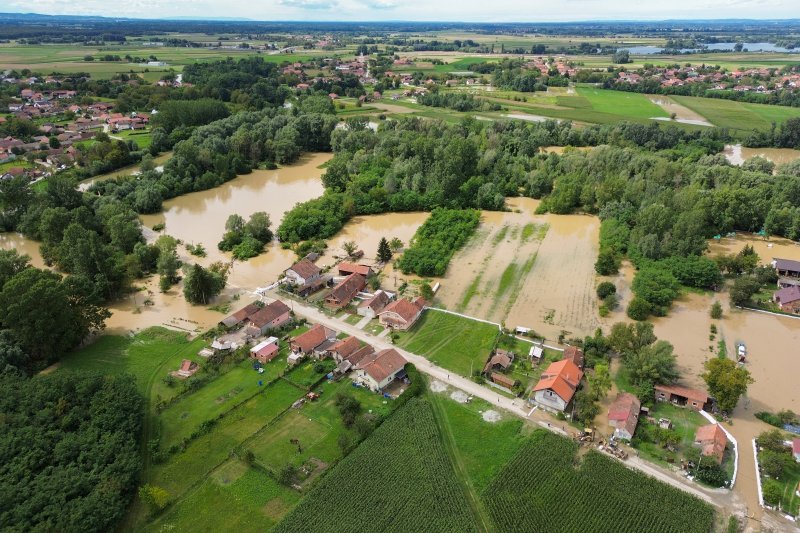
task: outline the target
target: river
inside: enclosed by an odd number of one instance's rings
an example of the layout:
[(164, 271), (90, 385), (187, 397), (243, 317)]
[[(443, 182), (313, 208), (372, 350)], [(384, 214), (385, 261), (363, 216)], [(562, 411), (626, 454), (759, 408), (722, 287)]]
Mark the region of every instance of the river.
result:
[(742, 165), (745, 161), (757, 156), (762, 157), (778, 165), (789, 163), (800, 158), (800, 150), (796, 150), (787, 148), (752, 148), (744, 147), (740, 144), (734, 145), (726, 145), (723, 152), (726, 158), (731, 164), (738, 165)]
[[(95, 176), (82, 181), (78, 184), (78, 190), (83, 191), (87, 190), (93, 183), (100, 182), (113, 178), (125, 176), (130, 176), (139, 173), (140, 169), (140, 163), (127, 166), (112, 172), (98, 176)], [(172, 156), (173, 152), (169, 151), (156, 156), (153, 160), (154, 165), (157, 167), (163, 166)]]

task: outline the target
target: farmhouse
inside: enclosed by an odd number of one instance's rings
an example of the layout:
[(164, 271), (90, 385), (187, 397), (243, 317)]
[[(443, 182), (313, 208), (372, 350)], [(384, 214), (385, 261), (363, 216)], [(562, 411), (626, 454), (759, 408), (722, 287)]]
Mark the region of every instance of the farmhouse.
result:
[(715, 423), (702, 426), (697, 429), (694, 444), (701, 448), (701, 455), (705, 456), (712, 457), (716, 460), (718, 464), (722, 463), (727, 440), (726, 436), (720, 425)]
[(487, 362), (484, 368), (484, 373), (496, 371), (507, 371), (514, 359), (514, 354), (505, 350), (497, 349), (494, 354)]
[(624, 440), (631, 440), (636, 428), (641, 407), (641, 404), (637, 397), (629, 393), (624, 392), (619, 394), (609, 409), (608, 414), (609, 425), (615, 428), (614, 436)]
[(319, 267), (309, 260), (304, 258), (285, 271), (285, 275), (288, 281), (297, 286), (302, 286), (319, 278), (321, 271)]
[(800, 261), (777, 258), (773, 258), (772, 265), (776, 270), (779, 276), (794, 277), (800, 277)]
[(339, 276), (347, 276), (356, 273), (366, 277), (372, 276), (373, 272), (370, 266), (351, 263), (349, 262), (342, 262), (337, 265), (338, 271)]
[(260, 363), (265, 364), (279, 355), (279, 348), (278, 339), (275, 337), (270, 337), (250, 349), (250, 357), (255, 360), (259, 361)]
[(249, 318), (247, 333), (255, 337), (266, 334), (270, 329), (278, 328), (287, 323), (290, 319), (290, 308), (280, 300), (276, 300), (260, 309)]
[(349, 357), (361, 347), (360, 342), (356, 337), (351, 336), (338, 341), (330, 348), (329, 352), (336, 362), (341, 362)]
[(345, 358), (344, 360), (353, 365), (357, 364), (366, 357), (374, 353), (375, 352), (374, 348), (370, 345), (366, 344)]
[(325, 299), (326, 305), (333, 308), (340, 308), (346, 306), (366, 285), (366, 279), (362, 274), (354, 273), (348, 276), (334, 287)]
[(800, 312), (800, 286), (788, 286), (790, 287), (783, 288), (773, 293), (773, 302), (778, 306), (781, 311), (788, 312)]
[(376, 317), (378, 313), (382, 311), (389, 302), (390, 299), (389, 294), (382, 290), (377, 290), (372, 297), (366, 300), (359, 305), (357, 311), (357, 315), (368, 317), (371, 319)]
[(564, 351), (562, 359), (567, 360), (571, 360), (578, 368), (583, 368), (584, 364), (584, 355), (582, 351), (578, 348), (574, 346), (567, 346)]
[(395, 349), (389, 348), (369, 355), (365, 357), (355, 365), (356, 370), (354, 381), (361, 384), (375, 392), (381, 391), (393, 381), (399, 377), (403, 377), (405, 373), (404, 367), (407, 362)]
[(249, 320), (252, 315), (259, 311), (261, 307), (255, 303), (251, 303), (221, 321), (219, 324), (227, 328), (231, 328), (241, 324)]
[(697, 411), (704, 409), (709, 402), (709, 398), (707, 394), (701, 391), (680, 386), (672, 385), (655, 385), (655, 397), (656, 401), (666, 401), (679, 406), (688, 406)]
[(171, 373), (174, 377), (177, 377), (181, 379), (185, 379), (195, 374), (199, 369), (198, 364), (188, 359), (184, 359), (181, 364), (180, 368), (178, 370)]
[(413, 301), (404, 298), (393, 302), (388, 305), (378, 314), (380, 324), (386, 327), (401, 330), (408, 330), (420, 317), (425, 305), (425, 300), (419, 297)]
[(291, 351), (296, 354), (308, 354), (313, 352), (321, 345), (327, 341), (335, 339), (336, 332), (317, 323), (307, 331), (299, 335), (290, 342)]
[(573, 398), (583, 376), (583, 372), (570, 359), (563, 359), (549, 365), (534, 388), (531, 401), (546, 409), (557, 411), (565, 411)]

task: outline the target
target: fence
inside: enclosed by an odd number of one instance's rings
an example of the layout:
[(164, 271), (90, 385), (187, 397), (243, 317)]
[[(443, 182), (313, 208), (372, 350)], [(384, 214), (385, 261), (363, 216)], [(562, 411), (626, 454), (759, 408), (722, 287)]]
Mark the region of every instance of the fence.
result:
[[(739, 462), (739, 447), (738, 442), (728, 430), (719, 423), (720, 428), (722, 429), (729, 441), (734, 444), (734, 471), (731, 479), (730, 488), (732, 489), (736, 481), (737, 477)], [(699, 413), (710, 422), (713, 423), (718, 424), (717, 420), (711, 415), (704, 410), (700, 410)]]

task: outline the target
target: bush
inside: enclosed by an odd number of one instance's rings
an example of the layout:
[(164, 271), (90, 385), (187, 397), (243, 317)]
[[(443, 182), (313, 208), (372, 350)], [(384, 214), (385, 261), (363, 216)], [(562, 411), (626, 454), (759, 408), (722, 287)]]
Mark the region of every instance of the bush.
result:
[(616, 293), (616, 287), (612, 282), (606, 281), (599, 284), (596, 290), (597, 295), (599, 299), (603, 299), (608, 296)]
[(440, 276), (444, 275), (450, 260), (455, 252), (468, 240), (478, 226), (480, 217), (479, 211), (470, 209), (465, 210), (445, 209), (440, 208), (433, 211), (431, 215), (420, 227), (415, 234), (411, 245), (404, 253), (398, 262), (398, 267), (405, 273), (415, 273), (421, 276)]
[(629, 304), (626, 312), (628, 317), (634, 320), (641, 321), (645, 320), (650, 316), (652, 309), (650, 304), (646, 301), (636, 296)]
[(721, 319), (723, 315), (722, 307), (719, 301), (715, 301), (712, 305), (710, 312), (711, 319)]

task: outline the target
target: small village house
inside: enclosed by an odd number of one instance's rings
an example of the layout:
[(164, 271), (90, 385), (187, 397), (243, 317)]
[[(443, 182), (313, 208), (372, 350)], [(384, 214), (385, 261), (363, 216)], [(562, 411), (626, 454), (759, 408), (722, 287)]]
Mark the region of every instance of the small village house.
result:
[(326, 306), (336, 309), (347, 306), (366, 285), (366, 279), (362, 274), (354, 273), (349, 275), (343, 280), (333, 287), (325, 299)]
[(372, 319), (388, 305), (390, 299), (389, 294), (382, 290), (377, 290), (372, 297), (362, 302), (357, 309), (357, 314)]
[(320, 278), (321, 273), (321, 269), (311, 261), (305, 258), (303, 258), (284, 272), (287, 280), (294, 285), (301, 286)]
[(263, 364), (266, 364), (278, 356), (279, 352), (279, 342), (277, 337), (270, 337), (250, 349), (250, 357), (255, 360)]
[(320, 346), (327, 341), (335, 340), (336, 336), (336, 332), (320, 324), (316, 324), (307, 331), (299, 335), (289, 342), (291, 350), (294, 354), (299, 354), (308, 355), (313, 353)]
[(620, 439), (627, 440), (631, 440), (636, 428), (641, 407), (639, 399), (635, 395), (625, 392), (618, 394), (616, 399), (610, 407), (608, 413), (608, 417), (609, 425), (615, 428), (614, 432), (614, 436)]
[(180, 367), (178, 370), (171, 373), (174, 377), (181, 379), (185, 379), (190, 377), (194, 375), (200, 368), (198, 364), (188, 359), (183, 359)]
[(348, 276), (355, 273), (363, 276), (366, 278), (372, 275), (373, 271), (371, 267), (367, 265), (356, 264), (349, 262), (340, 262), (337, 266), (339, 276)]
[(386, 306), (378, 315), (380, 324), (386, 327), (403, 331), (410, 329), (420, 317), (425, 307), (425, 300), (419, 297), (413, 301), (404, 298), (395, 301)]
[(514, 388), (517, 384), (518, 380), (506, 375), (496, 372), (491, 372), (489, 376), (492, 382), (500, 386), (510, 390)]
[(549, 365), (547, 369), (543, 372), (540, 379), (534, 387), (531, 401), (546, 409), (553, 411), (566, 411), (576, 392), (584, 373), (569, 359), (563, 359)]
[(800, 276), (800, 261), (777, 258), (773, 258), (772, 265), (779, 276), (792, 277), (796, 278)]
[(724, 431), (718, 423), (701, 426), (697, 430), (694, 441), (694, 445), (701, 447), (701, 456), (713, 457), (719, 465), (722, 463), (727, 442), (727, 438)]
[(289, 322), (291, 309), (279, 299), (275, 301), (265, 306), (250, 317), (247, 328), (247, 333), (254, 337), (266, 334), (270, 330), (279, 328)]
[(484, 373), (501, 372), (506, 372), (514, 361), (514, 356), (513, 352), (505, 351), (507, 350), (497, 349), (487, 362), (483, 370)]
[(356, 365), (362, 360), (375, 352), (374, 347), (368, 344), (364, 345), (343, 360), (348, 362), (352, 365)]
[(529, 357), (532, 364), (539, 364), (541, 361), (544, 354), (543, 347), (539, 345), (532, 345), (529, 351)]
[(362, 347), (360, 342), (356, 337), (350, 336), (343, 339), (339, 340), (330, 348), (329, 353), (337, 363), (339, 363), (346, 359)]
[(574, 346), (567, 346), (564, 351), (562, 359), (571, 360), (577, 367), (582, 369), (584, 366), (584, 355), (582, 351), (578, 348)]
[(251, 303), (227, 317), (220, 322), (220, 325), (226, 328), (231, 328), (247, 322), (250, 318), (253, 315), (262, 308), (256, 303)]
[(353, 381), (359, 383), (368, 388), (374, 392), (379, 392), (383, 390), (396, 379), (404, 377), (405, 373), (404, 367), (407, 362), (405, 358), (392, 348), (388, 348), (369, 355), (365, 357), (355, 365), (356, 372)]
[(800, 286), (794, 285), (779, 289), (773, 293), (773, 301), (781, 311), (789, 313), (796, 313), (800, 312)]
[(678, 406), (687, 406), (697, 411), (704, 410), (709, 403), (709, 398), (706, 393), (695, 389), (674, 385), (655, 385), (654, 389), (656, 401), (666, 401)]

